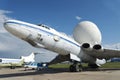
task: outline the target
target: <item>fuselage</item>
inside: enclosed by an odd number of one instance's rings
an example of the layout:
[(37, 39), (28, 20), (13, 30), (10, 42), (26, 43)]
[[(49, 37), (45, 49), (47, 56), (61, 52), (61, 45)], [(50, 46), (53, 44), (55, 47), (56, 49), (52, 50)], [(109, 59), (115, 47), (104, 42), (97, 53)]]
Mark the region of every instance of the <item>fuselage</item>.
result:
[(0, 58), (0, 63), (4, 64), (11, 63), (18, 63), (23, 59), (16, 59), (4, 58)]
[(42, 48), (45, 48), (54, 52), (58, 52), (57, 53), (62, 55), (66, 55), (71, 53), (76, 55), (78, 56), (80, 52), (80, 44), (78, 43), (73, 39), (53, 29), (47, 26), (42, 24), (40, 25), (36, 25), (20, 21), (16, 20), (9, 20), (5, 22), (4, 25), (4, 26), (8, 32), (9, 32), (21, 39), (26, 41), (35, 46), (36, 45)]

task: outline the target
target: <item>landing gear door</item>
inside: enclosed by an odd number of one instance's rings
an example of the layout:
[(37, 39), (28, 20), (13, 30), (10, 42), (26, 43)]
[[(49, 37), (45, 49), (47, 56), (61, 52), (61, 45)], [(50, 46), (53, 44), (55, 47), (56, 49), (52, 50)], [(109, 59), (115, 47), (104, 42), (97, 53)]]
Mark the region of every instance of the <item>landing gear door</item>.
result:
[(70, 59), (80, 62), (81, 62), (81, 59), (77, 56), (71, 53), (70, 54)]

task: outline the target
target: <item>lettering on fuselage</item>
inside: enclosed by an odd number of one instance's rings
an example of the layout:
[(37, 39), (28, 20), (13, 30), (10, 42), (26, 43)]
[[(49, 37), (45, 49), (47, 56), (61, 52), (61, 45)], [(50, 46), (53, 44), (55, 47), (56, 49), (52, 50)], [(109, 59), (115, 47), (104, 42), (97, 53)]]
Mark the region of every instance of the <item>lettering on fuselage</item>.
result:
[(38, 41), (42, 41), (44, 39), (40, 37), (43, 35), (39, 34), (38, 33), (37, 39)]

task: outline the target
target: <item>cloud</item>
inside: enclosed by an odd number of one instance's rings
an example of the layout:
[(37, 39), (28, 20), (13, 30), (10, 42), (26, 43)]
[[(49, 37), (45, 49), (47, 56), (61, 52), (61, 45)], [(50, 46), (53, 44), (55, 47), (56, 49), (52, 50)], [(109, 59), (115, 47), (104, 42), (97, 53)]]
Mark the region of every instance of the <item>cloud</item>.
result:
[(78, 20), (79, 20), (83, 19), (79, 16), (74, 17)]
[(56, 55), (56, 53), (46, 50), (38, 48), (35, 48), (31, 46), (31, 45), (24, 41), (19, 39), (18, 38), (14, 36), (9, 33), (4, 29), (3, 24), (5, 21), (5, 19), (13, 19), (5, 15), (8, 14), (12, 13), (12, 11), (10, 11), (0, 10), (0, 57), (15, 58), (19, 58), (21, 56), (26, 56), (32, 53), (32, 52), (43, 53), (45, 54), (43, 55), (38, 55), (37, 58), (38, 62), (41, 61), (49, 61), (55, 57)]
[(116, 44), (104, 45), (105, 48), (109, 49), (120, 50), (120, 43), (116, 43)]
[(4, 29), (3, 24), (5, 21), (6, 20), (11, 19), (11, 18), (6, 16), (5, 14), (12, 13), (11, 11), (0, 10), (0, 33), (4, 33), (8, 32)]

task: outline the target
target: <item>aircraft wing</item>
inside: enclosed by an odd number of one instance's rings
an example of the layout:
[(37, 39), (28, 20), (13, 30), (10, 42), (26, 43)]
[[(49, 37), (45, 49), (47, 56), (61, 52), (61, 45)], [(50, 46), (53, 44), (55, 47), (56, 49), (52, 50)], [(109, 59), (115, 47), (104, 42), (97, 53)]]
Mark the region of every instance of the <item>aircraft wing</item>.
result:
[(90, 55), (91, 56), (96, 57), (94, 58), (105, 59), (109, 59), (115, 57), (120, 57), (120, 50), (116, 50), (104, 49), (100, 51), (98, 50), (94, 50), (94, 49), (90, 51), (84, 50), (83, 50), (85, 53)]
[(59, 55), (55, 57), (49, 64), (54, 64), (59, 63), (65, 61), (69, 61), (70, 59), (70, 55)]

